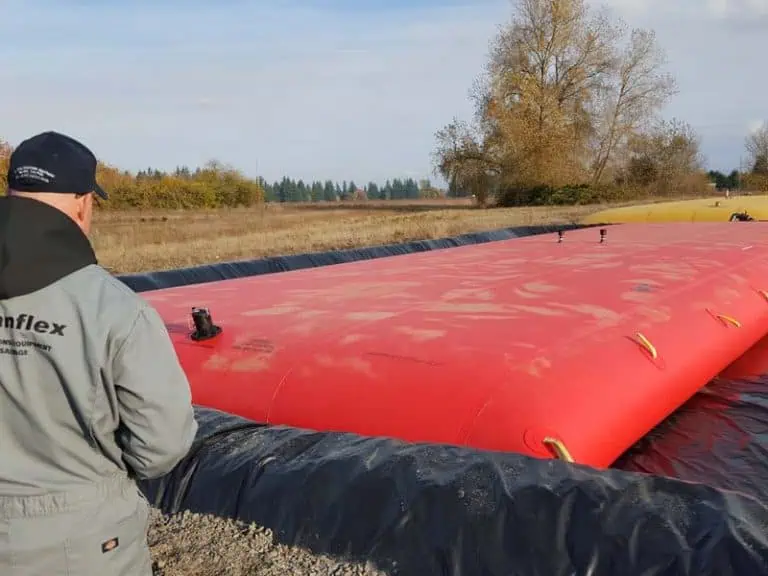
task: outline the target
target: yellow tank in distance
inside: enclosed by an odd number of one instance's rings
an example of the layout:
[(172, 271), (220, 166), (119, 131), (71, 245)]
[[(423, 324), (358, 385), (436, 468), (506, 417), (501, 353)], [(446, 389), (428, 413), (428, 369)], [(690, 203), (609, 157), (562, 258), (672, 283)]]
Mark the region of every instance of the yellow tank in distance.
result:
[(768, 195), (754, 196), (720, 197), (627, 206), (608, 209), (589, 214), (579, 221), (583, 224), (595, 224), (677, 222), (705, 222), (739, 220), (768, 220)]

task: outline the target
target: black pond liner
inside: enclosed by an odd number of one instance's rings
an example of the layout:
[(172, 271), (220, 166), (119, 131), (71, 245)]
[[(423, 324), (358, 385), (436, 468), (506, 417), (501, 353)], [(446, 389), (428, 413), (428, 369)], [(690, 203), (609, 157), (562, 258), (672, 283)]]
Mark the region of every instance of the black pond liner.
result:
[[(721, 489), (740, 492), (764, 503), (768, 503), (768, 374), (758, 377), (743, 379), (716, 378), (619, 458), (613, 467), (624, 470), (671, 477), (692, 482), (697, 482)], [(768, 537), (768, 525), (765, 529)]]
[(325, 266), (442, 249), (520, 238), (535, 235), (565, 233), (571, 230), (595, 227), (596, 225), (563, 224), (553, 225), (521, 226), (443, 238), (344, 250), (336, 250), (203, 265), (193, 267), (136, 274), (128, 274), (117, 276), (120, 280), (136, 292), (140, 292), (202, 283)]
[(485, 452), (457, 446), (412, 444), (386, 438), (363, 437), (346, 433), (315, 432), (279, 426), (267, 427), (212, 409), (196, 408), (201, 431), (188, 457), (168, 476), (142, 485), (150, 501), (167, 513), (189, 510), (256, 523), (272, 529), (280, 542), (353, 561), (370, 560), (390, 575), (436, 576), (583, 575), (597, 576), (696, 575), (768, 575), (768, 508), (750, 495), (724, 491), (707, 485), (618, 470), (599, 471), (554, 460), (540, 460), (513, 453)]
[[(196, 407), (200, 428), (196, 442), (185, 459), (167, 476), (141, 485), (150, 500), (167, 513), (189, 510), (255, 522), (273, 530), (278, 541), (349, 560), (371, 560), (390, 575), (437, 576), (555, 576), (768, 575), (768, 454), (765, 448), (768, 437), (768, 377), (741, 381), (716, 379), (619, 459), (614, 469), (601, 471), (557, 461), (443, 445), (409, 444), (392, 439), (266, 426), (208, 408)], [(579, 226), (519, 228), (424, 242), (256, 260), (121, 277), (134, 290), (141, 291), (353, 261), (577, 228)]]

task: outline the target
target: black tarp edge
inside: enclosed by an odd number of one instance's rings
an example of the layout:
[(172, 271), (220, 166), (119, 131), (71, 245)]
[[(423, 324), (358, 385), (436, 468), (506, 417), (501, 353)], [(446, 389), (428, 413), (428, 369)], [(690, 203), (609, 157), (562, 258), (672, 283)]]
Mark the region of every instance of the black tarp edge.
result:
[(280, 272), (325, 266), (364, 260), (492, 242), (556, 232), (594, 227), (598, 225), (569, 224), (551, 225), (517, 226), (489, 231), (464, 234), (445, 238), (397, 243), (369, 247), (299, 254), (220, 263), (169, 270), (163, 270), (144, 273), (116, 275), (116, 277), (134, 291), (141, 292)]
[(599, 471), (554, 460), (540, 460), (517, 454), (480, 451), (464, 447), (417, 444), (345, 433), (317, 432), (281, 426), (266, 427), (210, 408), (195, 408), (200, 427), (193, 450), (172, 472), (160, 479), (141, 484), (150, 501), (167, 513), (189, 510), (256, 523), (271, 529), (279, 542), (354, 561), (371, 561), (391, 575), (436, 576), (569, 576), (768, 575), (768, 508), (748, 495), (721, 490), (702, 484), (618, 470)]

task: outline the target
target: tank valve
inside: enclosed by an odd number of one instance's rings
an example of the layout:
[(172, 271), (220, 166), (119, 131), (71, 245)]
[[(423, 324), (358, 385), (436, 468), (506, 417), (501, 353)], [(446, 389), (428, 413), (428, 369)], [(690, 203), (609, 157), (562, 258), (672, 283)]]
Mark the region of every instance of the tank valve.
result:
[(564, 235), (564, 233), (562, 230), (558, 230), (557, 234), (558, 236), (558, 243), (562, 243)]
[(604, 243), (607, 234), (607, 230), (603, 228), (604, 229), (600, 229), (599, 234), (600, 232), (600, 243)]
[(221, 328), (213, 323), (210, 312), (207, 308), (193, 307), (192, 310), (192, 318), (195, 328), (194, 332), (191, 335), (191, 339), (195, 341), (200, 341), (210, 339), (216, 336), (222, 332)]
[(730, 216), (729, 221), (754, 221), (754, 218), (749, 215), (746, 211), (739, 213), (734, 213)]

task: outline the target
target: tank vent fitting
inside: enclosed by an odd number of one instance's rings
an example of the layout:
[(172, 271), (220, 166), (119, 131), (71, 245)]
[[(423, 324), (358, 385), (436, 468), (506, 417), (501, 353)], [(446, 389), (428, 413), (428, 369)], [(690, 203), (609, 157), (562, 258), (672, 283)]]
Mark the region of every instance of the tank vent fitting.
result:
[(195, 329), (191, 335), (191, 339), (195, 341), (199, 341), (211, 339), (222, 332), (222, 328), (214, 324), (210, 312), (207, 308), (197, 307), (192, 307), (192, 318)]

